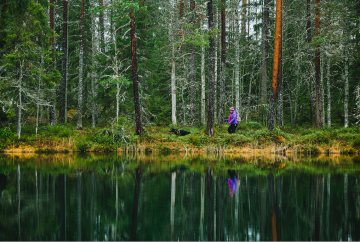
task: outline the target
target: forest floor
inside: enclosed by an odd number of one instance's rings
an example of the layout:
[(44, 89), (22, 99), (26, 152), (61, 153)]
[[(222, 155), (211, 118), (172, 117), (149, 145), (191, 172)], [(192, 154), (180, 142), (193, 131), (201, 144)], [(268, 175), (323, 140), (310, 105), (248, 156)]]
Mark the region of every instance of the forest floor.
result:
[(176, 127), (192, 133), (186, 136), (178, 136), (170, 132), (170, 126), (144, 126), (144, 134), (140, 137), (135, 134), (135, 126), (125, 125), (114, 127), (85, 128), (81, 130), (76, 130), (76, 126), (70, 124), (51, 126), (39, 126), (37, 137), (35, 126), (26, 126), (22, 128), (21, 140), (16, 137), (15, 130), (0, 128), (0, 151), (7, 153), (50, 153), (85, 152), (110, 152), (171, 153), (178, 153), (182, 152), (204, 154), (291, 154), (295, 153), (310, 154), (359, 154), (360, 146), (360, 127), (344, 128), (329, 128), (319, 129), (308, 127), (287, 127), (277, 128), (272, 132), (257, 122), (244, 122), (239, 125), (234, 135), (227, 134), (228, 125), (214, 127), (214, 136), (210, 137), (205, 134), (206, 127)]

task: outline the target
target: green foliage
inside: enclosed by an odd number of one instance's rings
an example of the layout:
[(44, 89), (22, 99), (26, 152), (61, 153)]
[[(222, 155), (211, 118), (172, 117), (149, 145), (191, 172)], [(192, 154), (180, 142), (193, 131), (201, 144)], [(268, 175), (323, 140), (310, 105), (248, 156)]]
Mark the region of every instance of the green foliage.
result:
[(6, 140), (11, 138), (11, 137), (16, 134), (12, 132), (8, 129), (0, 129), (0, 140), (6, 141)]
[(330, 136), (328, 132), (324, 131), (316, 131), (316, 132), (305, 135), (304, 136), (302, 139), (302, 143), (305, 144), (328, 144), (330, 141)]
[(355, 149), (360, 149), (360, 136), (352, 142), (352, 147)]
[(84, 152), (91, 148), (92, 144), (87, 140), (86, 139), (86, 138), (81, 137), (81, 138), (77, 140), (76, 145), (77, 149), (81, 151), (82, 152)]

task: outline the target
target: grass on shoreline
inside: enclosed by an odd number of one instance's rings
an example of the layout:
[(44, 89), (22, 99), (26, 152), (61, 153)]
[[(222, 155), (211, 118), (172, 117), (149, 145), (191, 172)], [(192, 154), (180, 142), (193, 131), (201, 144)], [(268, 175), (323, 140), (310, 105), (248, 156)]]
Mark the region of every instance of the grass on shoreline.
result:
[(330, 128), (326, 127), (322, 130), (309, 127), (295, 127), (285, 126), (281, 128), (275, 128), (274, 132), (270, 132), (267, 128), (256, 122), (243, 122), (238, 127), (235, 134), (231, 135), (227, 133), (227, 125), (214, 127), (214, 136), (210, 137), (205, 134), (206, 127), (185, 127), (177, 126), (176, 128), (191, 131), (190, 135), (182, 137), (169, 132), (171, 126), (144, 126), (144, 135), (140, 136), (135, 135), (135, 127), (131, 125), (124, 125), (101, 127), (94, 129), (88, 128), (78, 131), (75, 125), (69, 124), (50, 126), (43, 125), (39, 126), (37, 138), (35, 126), (26, 126), (22, 128), (21, 140), (17, 138), (14, 129), (0, 129), (0, 150), (7, 152), (30, 152), (49, 153), (81, 151), (91, 151), (108, 152), (117, 151), (154, 152), (167, 153), (194, 150), (219, 153), (234, 150), (241, 152), (255, 149), (268, 151), (287, 146), (288, 151), (295, 148), (297, 152), (306, 153), (342, 153), (347, 154), (358, 153), (360, 148), (360, 127), (342, 128)]

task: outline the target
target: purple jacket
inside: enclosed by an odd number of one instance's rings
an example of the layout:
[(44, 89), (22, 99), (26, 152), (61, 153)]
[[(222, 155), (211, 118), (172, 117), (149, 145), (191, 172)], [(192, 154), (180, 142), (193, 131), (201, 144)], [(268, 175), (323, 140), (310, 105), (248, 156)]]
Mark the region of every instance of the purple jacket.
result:
[(238, 124), (237, 119), (237, 112), (238, 111), (234, 110), (231, 115), (230, 115), (228, 120), (228, 124)]

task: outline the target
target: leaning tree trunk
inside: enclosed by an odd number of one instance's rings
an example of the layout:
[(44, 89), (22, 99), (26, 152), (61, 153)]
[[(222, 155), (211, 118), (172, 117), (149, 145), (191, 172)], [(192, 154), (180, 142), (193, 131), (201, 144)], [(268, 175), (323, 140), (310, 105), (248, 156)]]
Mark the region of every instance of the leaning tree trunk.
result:
[[(323, 123), (322, 116), (323, 114), (321, 102), (321, 84), (320, 55), (320, 45), (318, 44), (316, 45), (315, 54), (315, 69), (316, 89), (316, 117), (317, 127), (319, 128), (323, 128)], [(320, 35), (320, 0), (316, 0), (315, 21), (315, 34), (318, 38)]]
[(60, 86), (60, 97), (59, 118), (59, 123), (65, 123), (66, 121), (67, 110), (66, 109), (66, 98), (67, 92), (66, 94), (67, 78), (67, 61), (68, 53), (67, 55), (68, 49), (68, 43), (67, 45), (68, 37), (67, 31), (68, 19), (68, 0), (63, 0), (63, 44), (62, 49), (63, 47), (62, 66), (62, 78)]
[(84, 46), (83, 42), (84, 38), (84, 22), (85, 18), (84, 13), (84, 0), (82, 0), (81, 3), (81, 17), (80, 36), (80, 45), (79, 64), (79, 73), (78, 92), (78, 109), (77, 113), (78, 115), (77, 126), (77, 130), (82, 130), (82, 109), (83, 95), (82, 91), (83, 87), (83, 52)]
[(134, 99), (135, 109), (136, 129), (136, 135), (140, 135), (140, 137), (143, 133), (143, 130), (141, 116), (141, 115), (139, 92), (138, 70), (137, 63), (136, 42), (135, 33), (135, 17), (134, 10), (132, 10), (130, 14), (130, 18), (131, 20), (130, 24), (131, 30), (131, 40), (132, 60), (132, 69), (133, 83)]
[[(309, 69), (309, 80), (310, 106), (310, 113), (312, 126), (316, 125), (315, 124), (314, 113), (313, 94), (313, 86), (312, 63), (313, 58), (311, 54), (311, 50), (309, 49), (308, 53)], [(307, 28), (307, 40), (308, 44), (310, 44), (312, 40), (311, 33), (311, 23), (310, 4), (310, 0), (307, 0)]]
[(272, 96), (270, 102), (270, 110), (269, 115), (268, 130), (272, 132), (274, 130), (275, 120), (276, 98), (277, 85), (277, 81), (279, 65), (279, 57), (281, 37), (281, 31), (282, 9), (282, 0), (277, 0), (276, 3), (276, 14), (275, 35), (274, 52), (273, 65), (272, 86)]
[[(189, 99), (190, 103), (189, 118), (190, 123), (192, 123), (196, 122), (197, 113), (196, 104), (196, 95), (197, 91), (196, 78), (196, 72), (197, 74), (196, 67), (195, 47), (192, 43), (189, 47), (190, 56), (189, 63), (190, 64), (189, 69), (190, 69), (189, 76)], [(190, 25), (194, 27), (195, 27), (195, 0), (190, 0)]]
[[(208, 102), (207, 127), (206, 132), (208, 136), (213, 136), (214, 134), (214, 99), (213, 101), (214, 95), (214, 79), (213, 81), (214, 75), (214, 37), (212, 34), (209, 39), (208, 70)], [(208, 28), (210, 33), (212, 32), (213, 28), (213, 5), (212, 0), (208, 0)]]
[(225, 33), (226, 29), (225, 22), (225, 0), (221, 0), (221, 69), (220, 90), (219, 111), (219, 116), (218, 120), (220, 127), (223, 123), (224, 114), (225, 98), (225, 87), (226, 67), (226, 48)]
[(261, 101), (264, 105), (265, 104), (267, 99), (267, 90), (268, 74), (267, 76), (268, 68), (268, 56), (269, 42), (268, 44), (269, 38), (268, 34), (269, 30), (269, 8), (270, 0), (264, 0), (263, 18), (262, 39), (262, 71), (261, 92)]

